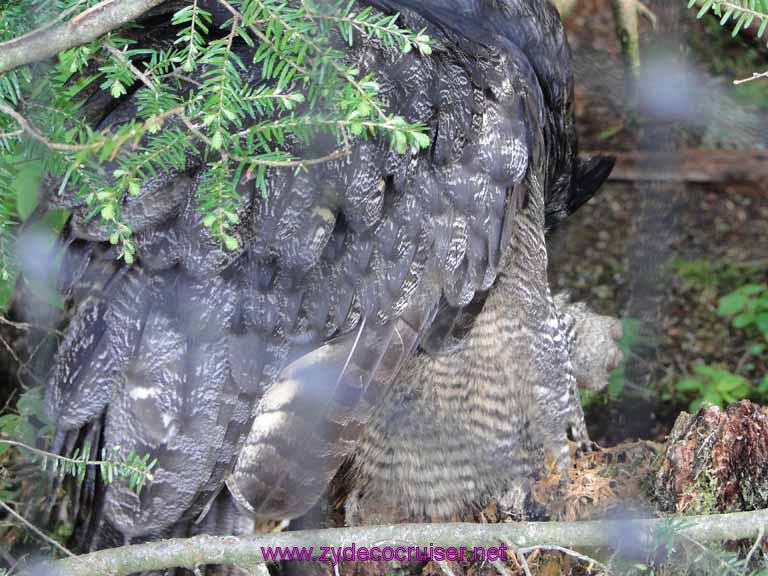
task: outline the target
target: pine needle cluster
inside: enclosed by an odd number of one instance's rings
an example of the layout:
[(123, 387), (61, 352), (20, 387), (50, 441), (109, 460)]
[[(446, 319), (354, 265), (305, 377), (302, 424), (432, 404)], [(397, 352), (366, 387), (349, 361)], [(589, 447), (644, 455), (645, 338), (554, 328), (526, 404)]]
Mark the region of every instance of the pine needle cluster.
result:
[(757, 25), (756, 37), (763, 38), (768, 27), (768, 0), (689, 0), (688, 7), (693, 8), (700, 4), (697, 14), (699, 19), (711, 11), (720, 17), (720, 26), (732, 25), (732, 37), (738, 35), (740, 31), (750, 28), (753, 24)]
[[(24, 166), (33, 161), (40, 171), (58, 178), (61, 194), (74, 194), (109, 231), (109, 241), (118, 247), (120, 258), (131, 264), (137, 255), (130, 225), (120, 217), (125, 196), (140, 194), (145, 181), (161, 171), (184, 171), (192, 158), (206, 165), (206, 177), (197, 187), (197, 201), (201, 221), (224, 250), (237, 250), (240, 241), (232, 229), (238, 221), (239, 196), (236, 184), (246, 172), (266, 196), (266, 172), (275, 166), (299, 169), (347, 154), (354, 139), (383, 133), (398, 153), (429, 146), (426, 127), (389, 113), (379, 98), (380, 85), (373, 74), (364, 74), (347, 63), (344, 47), (367, 35), (405, 52), (431, 53), (431, 43), (424, 31), (412, 31), (398, 26), (398, 15), (386, 15), (348, 0), (229, 0), (190, 0), (171, 16), (174, 41), (153, 49), (141, 46), (135, 41), (141, 34), (135, 23), (95, 40), (59, 53), (56, 61), (29, 65), (0, 75), (0, 282), (14, 282), (13, 241), (20, 219), (18, 210), (19, 196), (37, 192), (19, 189), (18, 177)], [(0, 42), (18, 37), (25, 32), (74, 18), (97, 2), (86, 0), (9, 0), (0, 5)], [(98, 89), (119, 100), (131, 92), (138, 104), (135, 118), (105, 130), (94, 129), (80, 108)], [(286, 138), (307, 142), (319, 133), (331, 134), (337, 143), (337, 151), (322, 158), (297, 157), (287, 151)], [(262, 82), (246, 83), (243, 72), (248, 66), (259, 66)]]

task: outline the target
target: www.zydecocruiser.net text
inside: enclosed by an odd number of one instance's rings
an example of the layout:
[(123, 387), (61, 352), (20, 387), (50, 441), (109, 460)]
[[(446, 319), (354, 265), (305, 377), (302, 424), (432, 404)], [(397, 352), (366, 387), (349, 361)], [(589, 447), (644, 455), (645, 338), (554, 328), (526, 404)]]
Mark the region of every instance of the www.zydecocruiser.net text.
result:
[(391, 546), (373, 547), (359, 546), (353, 545), (344, 547), (262, 547), (261, 551), (266, 561), (287, 561), (294, 560), (320, 562), (329, 562), (336, 566), (341, 561), (397, 561), (401, 562), (420, 561), (452, 561), (456, 562), (469, 561), (507, 561), (509, 548), (502, 544), (498, 547), (447, 547), (430, 545), (421, 547), (411, 546)]

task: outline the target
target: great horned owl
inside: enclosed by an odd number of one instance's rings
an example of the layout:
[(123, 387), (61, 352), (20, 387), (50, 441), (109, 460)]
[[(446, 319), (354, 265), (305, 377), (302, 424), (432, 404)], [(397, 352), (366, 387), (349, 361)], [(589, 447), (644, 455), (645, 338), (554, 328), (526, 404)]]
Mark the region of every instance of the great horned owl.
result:
[[(557, 307), (547, 285), (545, 233), (594, 194), (611, 169), (610, 159), (577, 159), (569, 50), (559, 18), (551, 3), (539, 0), (377, 0), (364, 3), (385, 11), (401, 11), (404, 25), (426, 30), (435, 42), (431, 56), (407, 53), (370, 37), (345, 48), (350, 65), (376, 74), (386, 107), (410, 120), (430, 126), (430, 149), (398, 155), (382, 137), (355, 143), (349, 155), (299, 172), (277, 169), (269, 171), (265, 196), (246, 177), (240, 182), (239, 249), (226, 254), (197, 219), (195, 189), (206, 173), (198, 158), (190, 158), (186, 171), (161, 173), (147, 182), (138, 196), (125, 198), (122, 214), (134, 231), (139, 254), (133, 266), (119, 261), (104, 229), (88, 217), (88, 207), (70, 204), (64, 287), (74, 309), (48, 383), (48, 408), (57, 425), (56, 450), (66, 454), (82, 443), (152, 454), (158, 461), (153, 481), (139, 496), (120, 483), (105, 485), (94, 471), (87, 477), (76, 500), (80, 520), (76, 536), (82, 550), (232, 528), (232, 501), (256, 517), (293, 518), (309, 510), (345, 461), (357, 482), (358, 502), (378, 494), (433, 516), (446, 515), (514, 478), (531, 476), (537, 455), (547, 450), (566, 460), (566, 432), (587, 441), (576, 385), (577, 375), (590, 373), (572, 330), (587, 323)], [(137, 103), (129, 96), (99, 120), (100, 129), (118, 125), (132, 118)], [(258, 65), (243, 71), (247, 83), (261, 83)], [(52, 183), (49, 204), (61, 204), (60, 183)], [(298, 143), (286, 143), (297, 157), (305, 152)]]

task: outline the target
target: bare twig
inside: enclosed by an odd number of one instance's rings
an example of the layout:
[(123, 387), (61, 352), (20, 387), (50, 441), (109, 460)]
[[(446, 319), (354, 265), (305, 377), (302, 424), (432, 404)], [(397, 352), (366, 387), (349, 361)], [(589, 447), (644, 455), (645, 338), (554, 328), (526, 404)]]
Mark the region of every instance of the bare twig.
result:
[(0, 344), (9, 354), (14, 361), (19, 365), (25, 365), (23, 363), (14, 349), (1, 335), (0, 338)]
[(10, 320), (4, 316), (0, 315), (0, 324), (15, 328), (20, 331), (28, 332), (32, 329), (36, 329), (56, 334), (63, 337), (63, 332), (52, 327), (29, 323), (27, 322), (19, 322)]
[(748, 553), (744, 562), (744, 575), (749, 574), (749, 565), (754, 554), (761, 544), (765, 533), (764, 527), (761, 527), (753, 545)]
[(0, 133), (0, 139), (9, 139), (16, 138), (24, 133), (24, 131), (20, 129), (19, 130), (11, 131), (13, 132)]
[(602, 571), (607, 572), (607, 567), (603, 564), (593, 558), (562, 546), (554, 545), (541, 545), (517, 549), (521, 556), (531, 553), (537, 550), (557, 552), (577, 559), (589, 565), (598, 567)]
[(41, 539), (69, 557), (75, 557), (73, 553), (47, 535), (25, 518), (18, 513), (11, 507), (1, 500), (0, 501), (0, 508), (4, 509), (7, 513), (25, 526), (29, 530)]
[(763, 72), (753, 72), (752, 76), (745, 78), (732, 81), (734, 85), (738, 85), (753, 81), (754, 80), (764, 78), (768, 78), (768, 70)]
[[(722, 574), (730, 573), (736, 576), (740, 576), (739, 572), (736, 570), (719, 555), (707, 547), (699, 540), (690, 536), (690, 535), (683, 533), (677, 533), (681, 538), (698, 548), (705, 554), (711, 557), (716, 562), (722, 566), (723, 570)], [(759, 528), (760, 531), (764, 530), (764, 526)]]
[[(94, 148), (97, 144), (86, 145), (70, 144), (54, 142), (47, 138), (40, 132), (23, 116), (15, 110), (6, 104), (0, 103), (0, 112), (4, 113), (12, 118), (17, 122), (21, 130), (29, 135), (49, 148), (53, 150), (74, 152)], [(0, 66), (2, 62), (2, 45), (0, 45)]]
[[(260, 41), (269, 45), (276, 53), (280, 54), (283, 51), (257, 27), (253, 24), (249, 25), (249, 29)], [(287, 65), (293, 68), (298, 72), (306, 76), (310, 74), (309, 70), (298, 64), (292, 58), (283, 58)], [(225, 0), (217, 0), (217, 2), (231, 14), (235, 18), (242, 19), (242, 16), (238, 10)]]
[[(507, 570), (505, 566), (500, 560), (497, 560), (492, 562), (493, 565), (496, 569), (500, 576), (511, 576), (509, 571)], [(525, 576), (531, 576), (528, 572)]]
[(78, 14), (69, 20), (55, 26), (45, 26), (22, 36), (0, 44), (0, 74), (21, 66), (49, 58), (64, 50), (78, 46), (97, 39), (104, 34), (134, 20), (152, 8), (162, 3), (165, 0), (106, 0)]
[(515, 550), (515, 555), (521, 566), (525, 575), (526, 576), (533, 576), (529, 565), (526, 556), (518, 550)]
[(155, 85), (144, 73), (134, 66), (124, 53), (119, 50), (107, 41), (102, 42), (102, 47), (119, 60), (147, 87), (152, 90), (155, 90)]

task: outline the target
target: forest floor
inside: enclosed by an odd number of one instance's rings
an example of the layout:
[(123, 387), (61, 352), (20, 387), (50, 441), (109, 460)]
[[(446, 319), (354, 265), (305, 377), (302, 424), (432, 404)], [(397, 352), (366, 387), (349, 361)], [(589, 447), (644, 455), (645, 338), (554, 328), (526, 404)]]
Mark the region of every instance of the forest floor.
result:
[[(664, 311), (652, 389), (639, 389), (626, 382), (619, 398), (598, 400), (588, 418), (594, 440), (606, 445), (637, 438), (660, 440), (668, 433), (678, 412), (686, 408), (690, 399), (676, 391), (674, 384), (686, 376), (696, 363), (717, 364), (756, 380), (767, 370), (764, 361), (744, 370), (746, 340), (727, 320), (717, 315), (718, 298), (743, 284), (768, 280), (768, 196), (764, 188), (751, 195), (734, 194), (718, 184), (683, 184), (686, 201), (681, 220), (681, 241), (672, 247), (675, 265), (665, 292)], [(713, 23), (698, 21), (689, 13), (684, 28), (685, 53), (690, 65), (689, 78), (693, 78), (685, 94), (693, 111), (690, 122), (683, 123), (685, 147), (763, 149), (768, 142), (768, 80), (749, 82), (746, 89), (733, 89), (732, 80), (763, 70), (768, 59), (767, 47), (730, 39), (730, 34)], [(632, 183), (608, 183), (597, 198), (581, 209), (552, 238), (550, 273), (553, 290), (569, 290), (575, 300), (585, 301), (597, 312), (624, 317), (628, 298), (628, 257), (633, 249), (630, 228), (640, 197)], [(639, 149), (639, 131), (633, 125), (625, 105), (623, 71), (608, 0), (581, 0), (566, 23), (575, 61), (577, 112), (581, 150), (615, 152)], [(641, 32), (647, 33), (651, 26), (643, 21)]]

